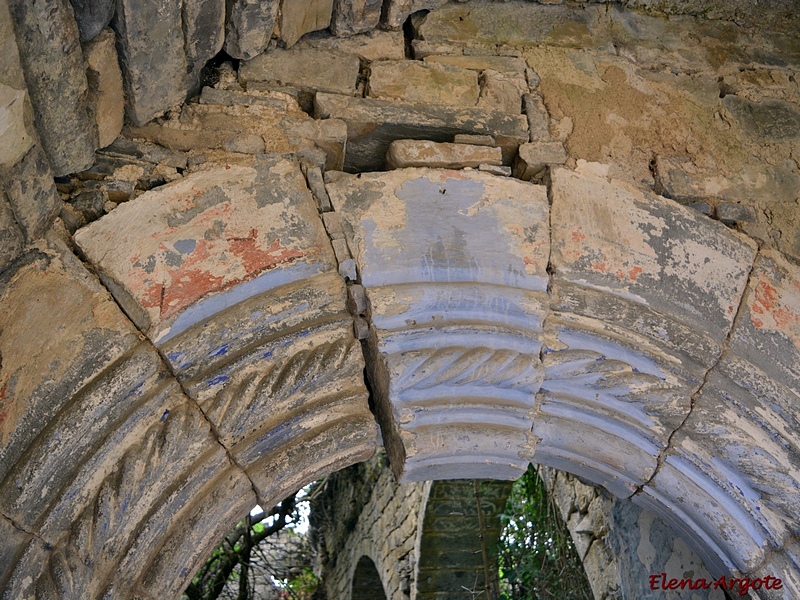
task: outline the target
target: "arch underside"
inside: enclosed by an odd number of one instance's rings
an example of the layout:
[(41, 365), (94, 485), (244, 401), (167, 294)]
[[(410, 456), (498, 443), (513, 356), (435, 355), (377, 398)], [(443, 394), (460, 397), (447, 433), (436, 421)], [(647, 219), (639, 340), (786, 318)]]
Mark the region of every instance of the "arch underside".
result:
[[(479, 172), (412, 169), (339, 176), (326, 185), (368, 298), (369, 337), (359, 344), (334, 252), (296, 160), (262, 155), (250, 164), (194, 174), (116, 209), (75, 236), (77, 248), (104, 285), (54, 237), (23, 256), (0, 284), (1, 394), (14, 399), (0, 421), (0, 530), (9, 549), (0, 559), (6, 597), (177, 597), (214, 541), (256, 502), (269, 506), (313, 479), (370, 456), (378, 444), (375, 419), (368, 409), (365, 369), (392, 467), (402, 481), (473, 478), (514, 479), (533, 461), (579, 475), (650, 510), (675, 527), (714, 573), (770, 574), (783, 578), (786, 593), (800, 595), (800, 426), (800, 269), (775, 251), (759, 251), (752, 241), (669, 200), (587, 173), (554, 168), (549, 199), (545, 187)], [(25, 331), (49, 331), (45, 345)]]

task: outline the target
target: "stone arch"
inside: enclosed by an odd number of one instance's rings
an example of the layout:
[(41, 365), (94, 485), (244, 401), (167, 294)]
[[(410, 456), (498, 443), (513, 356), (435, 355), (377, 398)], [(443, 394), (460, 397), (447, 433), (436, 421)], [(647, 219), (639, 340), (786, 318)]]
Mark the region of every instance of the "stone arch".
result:
[(677, 529), (714, 573), (781, 574), (787, 586), (796, 588), (798, 445), (794, 434), (798, 352), (797, 267), (774, 251), (759, 251), (752, 241), (673, 202), (592, 173), (555, 168), (547, 200), (544, 188), (476, 173), (409, 169), (338, 178), (327, 188), (346, 225), (370, 304), (369, 370), (387, 449), (401, 481), (474, 477), (514, 478), (529, 460), (575, 473), (647, 508)]
[(386, 596), (380, 575), (373, 561), (366, 555), (361, 556), (356, 564), (353, 575), (351, 600), (386, 600)]

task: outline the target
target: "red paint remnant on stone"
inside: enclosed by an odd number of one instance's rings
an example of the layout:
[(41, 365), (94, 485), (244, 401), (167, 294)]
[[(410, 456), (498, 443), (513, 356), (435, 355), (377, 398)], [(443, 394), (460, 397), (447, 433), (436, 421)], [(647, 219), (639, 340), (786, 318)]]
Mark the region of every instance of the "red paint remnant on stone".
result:
[(637, 276), (643, 272), (642, 268), (638, 266), (634, 266), (628, 273), (628, 276), (630, 280), (634, 282), (637, 280)]
[(578, 225), (577, 229), (571, 232), (572, 241), (575, 243), (581, 243), (585, 238), (586, 240), (586, 235), (582, 231), (582, 227)]
[(764, 327), (765, 320), (754, 315), (770, 316), (776, 327), (781, 328), (788, 328), (800, 324), (800, 315), (789, 309), (781, 303), (779, 291), (770, 283), (762, 279), (758, 283), (754, 290), (755, 298), (751, 307), (751, 320), (755, 328), (760, 328)]
[(607, 273), (608, 271), (608, 267), (607, 262), (604, 261), (600, 262), (596, 262), (592, 263), (591, 268), (596, 271), (603, 273)]
[(244, 267), (248, 271), (264, 270), (300, 257), (304, 256), (309, 253), (291, 248), (282, 246), (279, 239), (274, 240), (268, 248), (264, 249), (259, 247), (257, 230), (253, 228), (247, 237), (229, 239), (230, 246), (234, 254), (240, 258)]

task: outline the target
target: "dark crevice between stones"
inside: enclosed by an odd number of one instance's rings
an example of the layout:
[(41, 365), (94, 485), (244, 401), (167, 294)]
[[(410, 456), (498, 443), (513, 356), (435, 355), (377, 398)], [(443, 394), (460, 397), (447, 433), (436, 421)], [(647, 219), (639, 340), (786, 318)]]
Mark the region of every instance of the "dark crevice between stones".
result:
[(412, 42), (415, 38), (415, 29), (414, 22), (424, 19), (430, 11), (426, 10), (422, 10), (409, 15), (403, 24), (402, 28), (405, 43), (404, 47), (406, 59), (414, 59)]
[(240, 60), (229, 55), (225, 50), (221, 50), (218, 54), (208, 61), (202, 69), (200, 73), (198, 93), (202, 90), (202, 87), (212, 87), (220, 82), (219, 70), (220, 66), (227, 62), (232, 64), (234, 71), (238, 73), (240, 64)]
[(697, 400), (708, 383), (711, 373), (715, 371), (725, 357), (734, 332), (742, 316), (748, 289), (758, 255), (756, 251), (747, 274), (746, 283), (742, 292), (733, 321), (721, 346), (720, 352), (711, 366), (705, 373), (701, 384), (691, 397), (689, 410), (679, 425), (670, 433), (665, 446), (659, 453), (654, 471), (644, 483), (638, 486), (629, 498), (633, 498), (641, 493), (646, 487), (650, 485), (661, 469), (668, 453), (672, 450), (673, 438), (686, 424), (695, 408)]

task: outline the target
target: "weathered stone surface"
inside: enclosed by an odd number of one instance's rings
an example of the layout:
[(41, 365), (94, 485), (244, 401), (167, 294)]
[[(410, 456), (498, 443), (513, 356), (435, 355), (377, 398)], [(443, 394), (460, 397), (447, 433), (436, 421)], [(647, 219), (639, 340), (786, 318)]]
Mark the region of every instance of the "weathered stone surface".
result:
[[(672, 491), (667, 487), (675, 477), (687, 494), (679, 497), (674, 510), (688, 516), (696, 529), (693, 537), (721, 550), (721, 559), (745, 573), (758, 565), (765, 553), (798, 534), (800, 528), (795, 517), (800, 486), (800, 449), (798, 397), (800, 374), (797, 369), (800, 359), (800, 269), (775, 252), (767, 251), (759, 256), (750, 279), (740, 315), (736, 322), (727, 350), (709, 375), (684, 426), (676, 433), (668, 461), (672, 468), (669, 473), (659, 474), (645, 490), (648, 497), (660, 498)], [(692, 500), (706, 495), (715, 499), (713, 506)]]
[(345, 168), (349, 170), (375, 170), (383, 167), (383, 159), (391, 141), (398, 139), (426, 139), (438, 142), (450, 142), (456, 134), (494, 135), (498, 146), (502, 148), (504, 164), (510, 164), (520, 144), (527, 141), (528, 135), (526, 119), (522, 116), (475, 108), (458, 108), (442, 106), (402, 103), (318, 93), (315, 99), (315, 113), (318, 118), (342, 119), (346, 122), (348, 136), (345, 159)]
[[(330, 179), (326, 185), (336, 212), (342, 216), (346, 234), (371, 305), (370, 370), (385, 443), (396, 472), (406, 481), (440, 478), (469, 478), (489, 474), (495, 478), (516, 478), (527, 466), (534, 442), (530, 436), (532, 401), (541, 377), (538, 355), (547, 281), (546, 267), (549, 244), (545, 188), (477, 172), (404, 169), (383, 173), (373, 173)], [(494, 286), (504, 286), (504, 306), (495, 305)]]
[(716, 216), (719, 220), (728, 225), (738, 223), (752, 222), (756, 221), (756, 214), (755, 209), (751, 206), (733, 203), (721, 203), (716, 206)]
[(499, 110), (513, 114), (520, 114), (522, 110), (522, 95), (528, 93), (528, 85), (524, 75), (519, 73), (513, 74), (507, 74), (487, 69), (480, 75), (480, 97), (476, 105), (485, 108)]
[[(573, 472), (604, 486), (618, 496), (628, 496), (655, 472), (657, 457), (690, 410), (690, 398), (700, 388), (705, 374), (719, 355), (734, 318), (754, 256), (754, 244), (690, 210), (606, 178), (558, 169), (552, 171), (553, 277), (553, 314), (546, 323), (545, 380), (542, 385), (540, 412), (534, 424), (534, 434), (540, 438), (535, 459), (553, 467)], [(568, 429), (581, 435), (563, 435)]]
[(261, 55), (241, 65), (239, 73), (240, 80), (249, 86), (254, 82), (264, 82), (295, 87), (303, 92), (313, 94), (319, 91), (350, 95), (355, 94), (360, 66), (359, 57), (332, 50), (322, 50), (310, 48), (293, 48), (289, 50), (277, 50), (271, 53)]
[(43, 235), (60, 211), (62, 203), (57, 193), (49, 163), (43, 151), (38, 145), (34, 145), (20, 162), (7, 172), (5, 178), (5, 191), (17, 222), (22, 229), (28, 241), (36, 240)]
[(530, 133), (530, 141), (534, 142), (541, 141), (546, 141), (551, 139), (550, 130), (550, 119), (542, 98), (539, 94), (532, 93), (522, 95), (524, 113), (526, 114)]
[[(118, 300), (141, 329), (160, 344), (225, 307), (228, 298), (240, 285), (245, 287), (234, 294), (256, 293), (259, 277), (278, 280), (295, 271), (289, 281), (324, 271), (331, 264), (323, 252), (327, 238), (319, 237), (307, 242), (298, 232), (270, 228), (281, 226), (268, 216), (280, 210), (288, 217), (296, 211), (305, 211), (303, 220), (313, 217), (315, 212), (303, 207), (282, 206), (292, 198), (305, 198), (308, 193), (298, 166), (291, 161), (266, 157), (256, 159), (253, 167), (234, 167), (194, 174), (166, 187), (152, 191), (120, 207), (104, 219), (77, 233), (76, 242), (89, 259), (93, 261), (113, 287)], [(224, 263), (205, 263), (206, 257), (221, 255), (228, 257)], [(115, 249), (109, 254), (106, 247), (113, 238)], [(196, 304), (203, 299), (209, 308), (201, 310)], [(149, 245), (141, 245), (140, 238), (153, 240)]]
[(87, 42), (93, 40), (110, 22), (113, 16), (115, 9), (115, 0), (70, 0), (78, 27), (81, 42)]
[(423, 10), (434, 10), (446, 4), (448, 0), (386, 0), (383, 12), (382, 24), (391, 29), (401, 29), (409, 15), (415, 12)]
[(161, 350), (182, 385), (214, 426), (220, 441), (251, 476), (263, 505), (273, 505), (289, 491), (328, 472), (369, 457), (376, 447), (376, 427), (368, 407), (360, 345), (353, 336), (344, 283), (337, 273), (331, 246), (297, 162), (278, 156), (256, 157), (252, 167), (231, 166), (195, 173), (174, 184), (147, 193), (76, 233), (76, 243), (96, 267), (118, 301)]
[(531, 180), (542, 174), (548, 166), (565, 164), (567, 158), (567, 154), (563, 144), (560, 142), (533, 142), (524, 144), (519, 147), (519, 153), (515, 161), (513, 171), (514, 176), (523, 180)]
[(462, 47), (447, 43), (433, 43), (418, 39), (413, 39), (411, 43), (412, 47), (413, 57), (418, 60), (423, 60), (429, 56), (438, 55), (462, 55), (464, 51)]
[(182, 5), (182, 17), (187, 66), (189, 70), (189, 85), (191, 91), (196, 91), (200, 84), (201, 71), (208, 61), (218, 54), (223, 47), (225, 32), (226, 0), (185, 0)]
[(502, 73), (524, 73), (527, 65), (524, 60), (514, 57), (502, 56), (470, 55), (434, 54), (423, 58), (426, 64), (445, 64), (478, 71), (482, 71), (489, 69)]
[(530, 2), (515, 0), (501, 3), (481, 3), (465, 5), (451, 4), (429, 13), (419, 28), (419, 36), (426, 41), (462, 44), (468, 46), (490, 45), (531, 46), (546, 44), (573, 46), (602, 43), (604, 35), (596, 23), (603, 12), (596, 7), (543, 6)]
[(309, 47), (321, 49), (336, 50), (346, 53), (355, 55), (366, 61), (389, 60), (403, 60), (405, 56), (405, 40), (402, 31), (388, 31), (374, 30), (369, 32), (345, 38), (337, 38), (325, 33), (304, 37), (299, 43), (300, 47)]
[(14, 217), (13, 213), (5, 195), (0, 192), (0, 272), (6, 269), (13, 260), (21, 251), (24, 241), (23, 235)]
[(280, 0), (229, 0), (225, 3), (227, 7), (224, 49), (232, 57), (246, 60), (251, 59), (262, 53), (267, 47), (271, 38), (279, 8)]
[(327, 28), (331, 22), (332, 13), (334, 0), (282, 0), (281, 4), (279, 24), (281, 38), (289, 48), (298, 41), (300, 37), (307, 33)]
[[(117, 36), (117, 47), (120, 53), (120, 62), (124, 77), (127, 106), (127, 116), (134, 125), (142, 125), (171, 107), (184, 101), (188, 90), (187, 61), (184, 46), (181, 5), (170, 0), (120, 0), (112, 24)], [(155, 64), (159, 65), (158, 69), (151, 68)], [(159, 23), (153, 28), (152, 23)]]
[(98, 133), (98, 144), (101, 149), (113, 142), (122, 130), (124, 121), (125, 101), (122, 78), (116, 49), (114, 32), (110, 29), (105, 29), (90, 42), (84, 45), (83, 51), (87, 67), (87, 78), (89, 86), (89, 100), (93, 107)]
[(9, 168), (22, 159), (34, 143), (32, 136), (28, 133), (25, 121), (25, 104), (27, 95), (25, 90), (17, 90), (0, 82), (0, 167)]
[(475, 168), (482, 164), (502, 165), (502, 153), (500, 148), (486, 146), (450, 143), (439, 143), (422, 140), (396, 140), (390, 144), (386, 159), (387, 168), (393, 169), (409, 167), (423, 167), (457, 169), (468, 167)]
[(375, 29), (379, 23), (383, 2), (382, 0), (333, 0), (333, 12), (331, 24), (331, 30), (334, 35), (343, 37), (365, 32)]
[(184, 107), (179, 121), (160, 124), (151, 124), (127, 130), (129, 136), (148, 140), (174, 150), (186, 151), (205, 149), (218, 149), (249, 154), (272, 153), (294, 153), (309, 148), (318, 148), (326, 154), (326, 169), (338, 169), (342, 167), (347, 133), (345, 123), (338, 119), (313, 120), (295, 105), (291, 113), (267, 105), (225, 106), (206, 104), (188, 104)]
[(405, 102), (438, 104), (452, 106), (472, 107), (476, 105), (479, 94), (478, 77), (474, 72), (456, 67), (435, 64), (427, 65), (418, 61), (405, 60), (401, 61), (378, 61), (370, 65), (367, 95), (373, 98), (399, 100)]
[(87, 99), (87, 83), (83, 57), (72, 9), (67, 0), (49, 0), (39, 3), (32, 3), (21, 0), (12, 0), (7, 3), (14, 19), (20, 58), (36, 119), (36, 124), (43, 147), (56, 175), (62, 175), (82, 169), (90, 165), (97, 142), (97, 134)]

